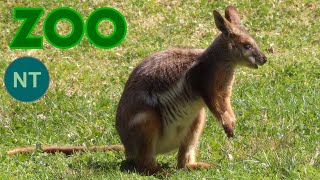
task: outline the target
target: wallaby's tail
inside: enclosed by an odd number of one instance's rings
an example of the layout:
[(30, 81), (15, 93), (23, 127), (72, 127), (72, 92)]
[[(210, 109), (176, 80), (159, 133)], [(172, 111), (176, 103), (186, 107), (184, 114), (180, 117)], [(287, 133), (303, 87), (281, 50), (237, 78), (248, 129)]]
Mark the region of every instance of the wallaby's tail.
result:
[[(39, 149), (47, 153), (52, 153), (61, 152), (66, 154), (69, 155), (76, 152), (91, 151), (111, 151), (109, 150), (116, 151), (124, 151), (124, 146), (122, 145), (110, 145), (108, 146), (94, 146), (90, 147), (82, 146), (43, 146), (43, 147)], [(7, 152), (8, 155), (13, 156), (11, 155), (26, 153), (31, 152), (36, 150), (38, 148), (34, 147), (30, 146), (31, 147), (18, 148), (8, 151)]]

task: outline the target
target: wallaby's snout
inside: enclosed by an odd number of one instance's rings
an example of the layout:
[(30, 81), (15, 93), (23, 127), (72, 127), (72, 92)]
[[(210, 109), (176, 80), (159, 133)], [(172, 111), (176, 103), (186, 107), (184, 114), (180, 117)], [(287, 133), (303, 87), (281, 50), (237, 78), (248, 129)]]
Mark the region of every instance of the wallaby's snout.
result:
[(267, 58), (264, 54), (260, 54), (262, 55), (258, 58), (257, 64), (261, 66), (265, 64), (267, 62)]
[(251, 54), (253, 55), (249, 55), (250, 63), (254, 65), (255, 68), (258, 68), (258, 66), (262, 66), (263, 65), (267, 62), (267, 58), (260, 50), (256, 50), (256, 52), (254, 53)]
[(263, 53), (260, 61), (260, 65), (263, 65), (267, 62), (267, 58)]

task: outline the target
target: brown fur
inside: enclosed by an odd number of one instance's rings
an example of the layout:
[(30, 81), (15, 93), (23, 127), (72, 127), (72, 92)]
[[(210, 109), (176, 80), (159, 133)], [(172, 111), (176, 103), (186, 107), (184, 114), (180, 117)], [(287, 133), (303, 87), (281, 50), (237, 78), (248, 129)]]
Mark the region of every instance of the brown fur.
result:
[[(117, 109), (116, 122), (116, 128), (124, 146), (127, 160), (133, 163), (138, 171), (151, 174), (164, 170), (156, 163), (156, 155), (179, 148), (177, 167), (182, 168), (190, 168), (209, 167), (208, 163), (197, 162), (195, 158), (196, 150), (205, 122), (205, 105), (221, 124), (228, 137), (233, 137), (236, 118), (230, 102), (235, 69), (238, 64), (252, 68), (256, 68), (266, 62), (266, 58), (260, 50), (254, 40), (240, 25), (240, 17), (237, 9), (229, 5), (225, 11), (225, 18), (221, 16), (219, 12), (214, 11), (214, 17), (217, 28), (222, 32), (207, 49), (174, 49), (158, 52), (148, 57), (135, 68), (127, 81)], [(30, 151), (30, 148), (25, 150), (11, 151), (11, 153)]]

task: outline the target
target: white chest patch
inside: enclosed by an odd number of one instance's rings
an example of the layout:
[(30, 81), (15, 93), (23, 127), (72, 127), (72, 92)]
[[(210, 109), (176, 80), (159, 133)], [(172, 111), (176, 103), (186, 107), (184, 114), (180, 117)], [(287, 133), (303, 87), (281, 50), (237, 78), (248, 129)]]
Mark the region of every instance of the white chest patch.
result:
[(183, 81), (181, 81), (174, 86), (169, 90), (164, 93), (160, 94), (158, 97), (161, 104), (161, 112), (163, 124), (163, 135), (159, 139), (156, 149), (156, 153), (165, 153), (175, 149), (179, 147), (181, 143), (184, 139), (188, 132), (194, 120), (199, 113), (202, 108), (203, 108), (204, 104), (203, 100), (199, 97), (195, 99), (195, 98), (188, 94), (188, 90), (185, 86)]
[(164, 126), (163, 132), (163, 136), (159, 139), (156, 150), (157, 153), (165, 153), (175, 149), (178, 148), (186, 136), (194, 120), (199, 113), (200, 111), (203, 107), (203, 101), (201, 100), (196, 100), (190, 104), (183, 107), (181, 108), (183, 109), (185, 113), (183, 116), (179, 117), (172, 122)]

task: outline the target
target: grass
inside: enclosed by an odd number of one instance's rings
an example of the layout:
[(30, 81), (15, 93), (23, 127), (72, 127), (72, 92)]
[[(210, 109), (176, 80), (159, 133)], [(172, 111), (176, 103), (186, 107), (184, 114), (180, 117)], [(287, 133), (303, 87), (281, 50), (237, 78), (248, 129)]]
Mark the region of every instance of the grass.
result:
[[(134, 173), (120, 172), (120, 164), (124, 157), (124, 152), (90, 152), (75, 154), (68, 157), (62, 154), (52, 155), (38, 152), (10, 157), (5, 152), (16, 147), (38, 144), (49, 145), (84, 145), (88, 146), (121, 143), (115, 129), (115, 111), (125, 82), (134, 66), (149, 54), (171, 47), (207, 47), (218, 33), (213, 20), (212, 10), (217, 9), (222, 12), (228, 3), (224, 1), (154, 1), (131, 0), (127, 1), (87, 1), (81, 2), (52, 0), (50, 1), (9, 1), (0, 4), (1, 15), (0, 26), (0, 83), (0, 179), (154, 179), (159, 177), (147, 177)], [(169, 178), (178, 179), (320, 179), (320, 172), (320, 58), (320, 6), (317, 0), (285, 1), (268, 0), (264, 1), (254, 1), (228, 2), (236, 5), (242, 15), (242, 23), (256, 38), (259, 45), (268, 57), (269, 63), (257, 70), (238, 68), (232, 101), (238, 119), (235, 138), (228, 139), (210, 113), (202, 136), (197, 158), (214, 165), (210, 170), (189, 171), (176, 169), (176, 151), (157, 158), (170, 174)], [(126, 18), (128, 26), (127, 36), (121, 45), (111, 50), (103, 50), (91, 45), (86, 37), (75, 48), (64, 50), (54, 48), (44, 38), (44, 50), (11, 50), (8, 45), (22, 22), (13, 22), (13, 7), (45, 7), (45, 12), (32, 34), (43, 35), (42, 26), (46, 15), (53, 9), (66, 6), (70, 7), (78, 11), (85, 20), (94, 9), (107, 6), (118, 9)], [(26, 55), (36, 57), (45, 63), (50, 73), (51, 83), (46, 95), (38, 101), (30, 103), (18, 102), (8, 95), (3, 84), (3, 77), (6, 68), (13, 59)], [(64, 34), (70, 31), (70, 24), (61, 21), (58, 25), (59, 33)], [(101, 32), (108, 34), (111, 30), (105, 29)], [(112, 27), (107, 22), (105, 27)]]

